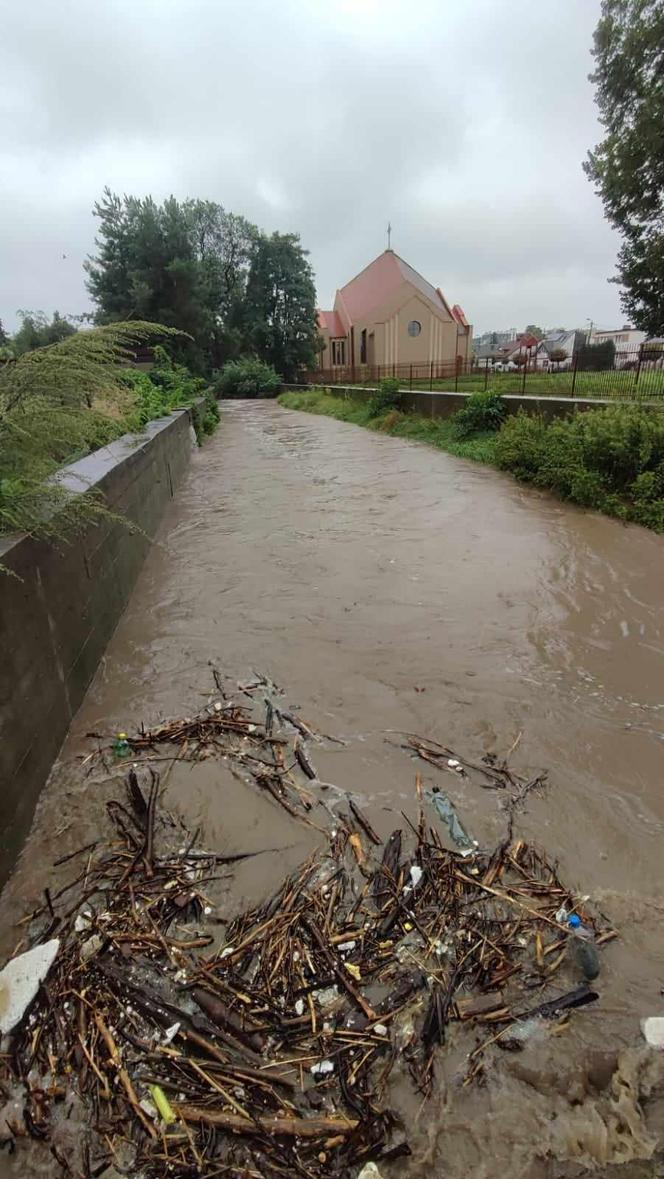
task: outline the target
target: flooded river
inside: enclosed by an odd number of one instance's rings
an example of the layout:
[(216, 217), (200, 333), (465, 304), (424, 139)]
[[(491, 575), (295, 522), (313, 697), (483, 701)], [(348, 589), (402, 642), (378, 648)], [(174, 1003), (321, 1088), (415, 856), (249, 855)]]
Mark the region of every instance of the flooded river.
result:
[[(597, 900), (622, 937), (603, 954), (600, 1004), (575, 1014), (567, 1031), (514, 1057), (503, 1056), (483, 1088), (460, 1090), (451, 1065), (441, 1067), (438, 1093), (418, 1114), (411, 1157), (385, 1174), (491, 1177), (504, 1174), (525, 1179), (583, 1174), (593, 1160), (600, 1172), (648, 1153), (650, 1136), (664, 1135), (663, 1101), (651, 1100), (645, 1119), (637, 1117), (637, 1099), (647, 1091), (652, 1064), (643, 1059), (639, 1018), (664, 1012), (664, 610), (664, 538), (555, 501), (494, 471), (425, 447), (263, 402), (226, 405), (220, 431), (195, 457), (67, 740), (58, 771), (44, 794), (29, 843), (0, 902), (5, 944), (12, 921), (40, 894), (51, 859), (81, 844), (102, 818), (106, 794), (69, 769), (72, 758), (92, 748), (86, 732), (128, 727), (197, 709), (210, 695), (210, 661), (236, 680), (259, 670), (281, 686), (307, 719), (348, 742), (319, 755), (321, 777), (357, 794), (383, 835), (393, 828), (402, 808), (412, 809), (415, 767), (390, 731), (428, 735), (474, 758), (488, 751), (503, 756), (516, 743), (512, 763), (522, 771), (549, 770), (550, 787), (519, 819), (519, 835), (541, 842), (560, 862), (562, 878)], [(224, 846), (285, 847), (279, 856), (237, 876), (233, 905), (255, 899), (308, 851), (306, 840), (271, 807), (245, 793), (229, 801), (212, 774), (187, 772), (169, 780), (170, 802)], [(495, 795), (453, 782), (450, 789), (468, 827), (479, 834), (499, 831)], [(627, 1175), (656, 1174), (629, 1167)]]

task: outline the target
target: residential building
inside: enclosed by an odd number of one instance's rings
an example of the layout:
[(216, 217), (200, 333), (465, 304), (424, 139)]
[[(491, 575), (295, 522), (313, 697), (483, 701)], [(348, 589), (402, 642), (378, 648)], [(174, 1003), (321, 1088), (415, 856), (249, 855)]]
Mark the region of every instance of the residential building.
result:
[(646, 332), (627, 326), (617, 329), (593, 329), (590, 334), (589, 343), (594, 345), (610, 341), (614, 343), (616, 352), (636, 351), (646, 341)]
[(512, 328), (507, 330), (495, 331), (487, 331), (478, 336), (473, 339), (473, 350), (477, 356), (482, 349), (491, 349), (496, 350), (513, 338), (518, 334), (516, 328)]
[(320, 367), (398, 366), (408, 364), (453, 364), (469, 362), (471, 354), (472, 328), (459, 304), (450, 305), (440, 289), (431, 284), (391, 249), (387, 249), (346, 285), (337, 291), (333, 311), (318, 311), (319, 331), (325, 345), (320, 357)]
[(491, 367), (495, 365), (504, 365), (521, 364), (527, 355), (530, 364), (537, 351), (538, 340), (536, 336), (524, 332), (511, 337), (500, 344), (486, 344), (475, 348), (474, 353), (476, 363), (479, 368)]
[(583, 333), (575, 329), (567, 330), (562, 329), (557, 331), (550, 331), (540, 343), (537, 350), (536, 359), (536, 366), (543, 369), (564, 370), (572, 367), (574, 355), (583, 345), (585, 338)]

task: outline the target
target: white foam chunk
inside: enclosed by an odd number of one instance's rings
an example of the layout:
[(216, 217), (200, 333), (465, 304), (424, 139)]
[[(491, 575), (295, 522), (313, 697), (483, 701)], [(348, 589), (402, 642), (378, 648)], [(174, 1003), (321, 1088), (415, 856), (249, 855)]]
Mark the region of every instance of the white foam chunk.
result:
[(12, 1030), (20, 1020), (26, 1010), (37, 994), (40, 984), (46, 976), (58, 953), (60, 946), (60, 939), (53, 939), (12, 959), (0, 973), (0, 1031), (4, 1034)]

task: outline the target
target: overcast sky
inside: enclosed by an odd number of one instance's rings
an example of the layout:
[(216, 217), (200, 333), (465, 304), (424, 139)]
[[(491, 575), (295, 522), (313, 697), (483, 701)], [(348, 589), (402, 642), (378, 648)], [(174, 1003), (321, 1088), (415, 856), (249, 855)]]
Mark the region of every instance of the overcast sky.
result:
[(592, 32), (598, 17), (600, 0), (557, 0), (549, 6), (522, 0), (166, 0), (4, 0), (0, 44), (0, 318), (13, 328), (18, 307), (77, 313), (89, 307), (81, 262), (92, 249), (96, 225), (90, 209), (106, 183), (119, 192), (213, 198), (268, 230), (297, 231), (311, 254), (321, 306), (331, 306), (335, 291), (386, 246), (385, 226), (392, 221), (394, 248), (466, 312), (478, 331), (537, 323), (546, 326), (583, 326), (587, 317), (606, 327), (621, 324), (617, 288), (606, 281), (614, 269), (618, 240), (603, 220), (601, 205), (580, 167), (586, 152), (600, 138), (590, 82)]

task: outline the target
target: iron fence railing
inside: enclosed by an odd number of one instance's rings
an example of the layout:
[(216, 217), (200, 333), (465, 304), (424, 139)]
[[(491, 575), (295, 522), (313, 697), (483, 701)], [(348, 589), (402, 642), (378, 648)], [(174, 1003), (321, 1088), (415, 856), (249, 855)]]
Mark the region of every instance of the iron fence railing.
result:
[(397, 378), (401, 388), (416, 390), (472, 392), (481, 390), (537, 396), (592, 397), (612, 399), (646, 400), (664, 397), (664, 344), (645, 344), (637, 348), (616, 352), (612, 367), (596, 370), (580, 351), (562, 361), (545, 363), (542, 358), (524, 354), (517, 364), (509, 365), (459, 360), (449, 363), (431, 362), (384, 365), (350, 365), (310, 370), (306, 375), (306, 382), (316, 384), (376, 387), (383, 378)]

